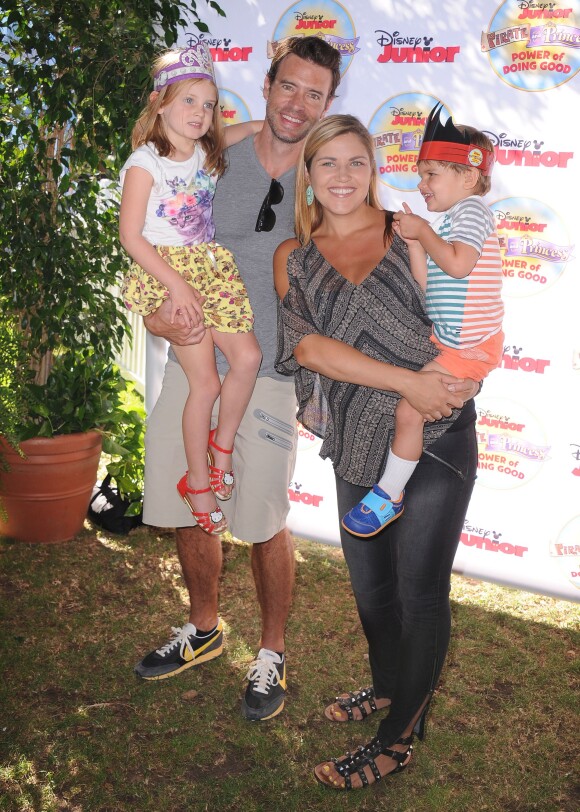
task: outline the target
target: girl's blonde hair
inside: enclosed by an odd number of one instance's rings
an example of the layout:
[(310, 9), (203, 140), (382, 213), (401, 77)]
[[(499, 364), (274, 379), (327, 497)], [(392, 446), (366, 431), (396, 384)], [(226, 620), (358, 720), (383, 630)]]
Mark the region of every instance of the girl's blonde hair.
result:
[(359, 138), (364, 147), (369, 159), (371, 170), (371, 176), (367, 201), (370, 206), (379, 210), (383, 209), (377, 191), (377, 172), (374, 154), (374, 145), (372, 137), (366, 127), (354, 116), (343, 114), (336, 114), (324, 118), (315, 125), (306, 138), (298, 164), (296, 177), (295, 218), (295, 234), (301, 245), (306, 245), (322, 221), (323, 209), (316, 197), (310, 207), (306, 200), (306, 190), (309, 184), (308, 176), (314, 157), (319, 150), (336, 137), (352, 133)]
[[(166, 85), (158, 91), (157, 95), (151, 94), (146, 106), (141, 112), (133, 129), (131, 139), (132, 149), (134, 150), (146, 143), (153, 143), (161, 157), (170, 157), (173, 151), (173, 147), (166, 133), (162, 118), (159, 114), (160, 108), (173, 102), (184, 82), (192, 84), (209, 80), (189, 78)], [(213, 111), (212, 123), (207, 133), (198, 140), (206, 155), (204, 168), (210, 174), (222, 175), (225, 169), (223, 126), (219, 104), (219, 94), (216, 86), (217, 102)], [(155, 60), (151, 72), (152, 79), (163, 69), (175, 63), (179, 58), (181, 52), (173, 50), (163, 53)]]

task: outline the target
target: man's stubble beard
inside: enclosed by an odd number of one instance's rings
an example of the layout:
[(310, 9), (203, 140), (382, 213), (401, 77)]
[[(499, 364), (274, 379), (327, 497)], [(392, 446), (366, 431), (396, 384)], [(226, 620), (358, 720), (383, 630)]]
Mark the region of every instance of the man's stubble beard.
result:
[(274, 136), (283, 143), (292, 144), (299, 143), (305, 139), (313, 125), (301, 134), (297, 135), (294, 137), (284, 134), (280, 134), (273, 120), (273, 118), (266, 109), (266, 120)]

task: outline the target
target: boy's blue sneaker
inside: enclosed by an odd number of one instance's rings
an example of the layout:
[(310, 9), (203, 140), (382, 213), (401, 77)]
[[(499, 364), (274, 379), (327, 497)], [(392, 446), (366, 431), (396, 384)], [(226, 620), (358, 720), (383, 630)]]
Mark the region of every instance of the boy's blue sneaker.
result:
[(350, 533), (359, 537), (371, 537), (377, 534), (402, 514), (404, 510), (404, 490), (398, 501), (394, 501), (376, 483), (362, 500), (345, 515), (342, 520), (342, 526)]

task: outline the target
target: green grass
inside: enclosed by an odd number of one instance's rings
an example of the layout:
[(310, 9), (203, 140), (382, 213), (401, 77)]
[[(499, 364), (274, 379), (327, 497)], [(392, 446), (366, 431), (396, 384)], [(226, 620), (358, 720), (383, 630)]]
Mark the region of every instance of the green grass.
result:
[(296, 545), (297, 585), (288, 630), (289, 691), (285, 712), (270, 722), (251, 725), (241, 718), (239, 708), (246, 670), (258, 647), (259, 623), (247, 545), (225, 541), (220, 607), (226, 631), (224, 656), (171, 680), (148, 684), (133, 677), (132, 666), (150, 649), (167, 641), (171, 626), (185, 623), (187, 600), (171, 536), (143, 529), (122, 540), (86, 530), (73, 542), (55, 545), (29, 545), (0, 540), (1, 637), (0, 810), (12, 812), (125, 812), (206, 812), (313, 812), (317, 810), (381, 810), (397, 812), (578, 812), (580, 797), (574, 783), (577, 749), (578, 605), (454, 576), (452, 602), (454, 631), (449, 656), (433, 705), (426, 741), (416, 744), (414, 764), (403, 774), (365, 791), (339, 794), (315, 784), (312, 766), (373, 737), (377, 721), (334, 726), (323, 717), (323, 706), (340, 691), (369, 684), (367, 657), (341, 551), (299, 540)]

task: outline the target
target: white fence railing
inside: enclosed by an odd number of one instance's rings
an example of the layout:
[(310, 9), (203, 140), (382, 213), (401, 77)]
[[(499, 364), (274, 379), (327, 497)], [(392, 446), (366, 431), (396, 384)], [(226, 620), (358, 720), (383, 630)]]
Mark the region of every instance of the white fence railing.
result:
[(143, 320), (141, 316), (136, 313), (128, 312), (127, 317), (131, 326), (132, 334), (132, 341), (127, 335), (125, 337), (122, 349), (116, 360), (119, 365), (125, 374), (135, 381), (138, 391), (143, 395), (145, 394), (146, 330), (143, 325)]

